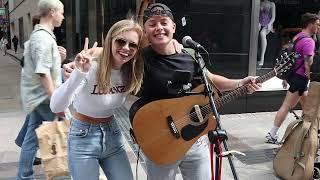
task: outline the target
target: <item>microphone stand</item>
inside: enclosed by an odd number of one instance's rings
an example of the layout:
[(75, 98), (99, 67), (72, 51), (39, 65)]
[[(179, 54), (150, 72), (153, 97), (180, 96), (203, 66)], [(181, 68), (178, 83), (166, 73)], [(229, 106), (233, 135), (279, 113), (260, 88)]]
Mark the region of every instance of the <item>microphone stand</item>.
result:
[[(210, 130), (208, 133), (208, 137), (211, 144), (215, 146), (214, 150), (216, 154), (216, 162), (215, 175), (217, 180), (219, 176), (219, 166), (220, 162), (219, 158), (220, 152), (219, 143), (222, 142), (225, 150), (229, 151), (226, 141), (228, 138), (225, 130), (223, 130), (221, 125), (220, 118), (219, 114), (218, 114), (216, 106), (214, 100), (212, 96), (213, 93), (212, 88), (208, 81), (207, 77), (204, 70), (205, 66), (204, 60), (203, 59), (198, 50), (195, 50), (195, 58), (197, 62), (200, 67), (202, 74), (202, 78), (205, 87), (204, 94), (208, 96), (211, 109), (212, 112), (215, 117), (217, 125), (217, 129), (215, 130)], [(230, 154), (228, 155), (227, 155), (231, 170), (235, 180), (239, 180), (233, 163), (231, 158), (231, 154)]]

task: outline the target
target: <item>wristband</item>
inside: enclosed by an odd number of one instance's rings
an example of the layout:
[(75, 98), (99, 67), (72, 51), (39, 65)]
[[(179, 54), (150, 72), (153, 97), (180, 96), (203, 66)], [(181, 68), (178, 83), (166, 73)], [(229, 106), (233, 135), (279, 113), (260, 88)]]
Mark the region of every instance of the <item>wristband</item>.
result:
[(240, 87), (240, 81), (242, 80), (239, 80), (241, 79), (237, 80), (236, 84), (236, 88)]

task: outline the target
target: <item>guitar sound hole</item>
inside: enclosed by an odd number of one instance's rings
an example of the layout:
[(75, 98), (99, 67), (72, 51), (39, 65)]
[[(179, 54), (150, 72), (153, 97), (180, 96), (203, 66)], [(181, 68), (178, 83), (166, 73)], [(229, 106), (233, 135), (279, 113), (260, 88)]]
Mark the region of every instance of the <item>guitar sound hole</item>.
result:
[(181, 129), (181, 133), (180, 133), (182, 138), (186, 141), (192, 140), (193, 139), (203, 132), (206, 127), (207, 127), (208, 123), (208, 121), (205, 121), (205, 122), (199, 125), (195, 126), (194, 126), (190, 124), (185, 126)]
[[(198, 117), (196, 112), (194, 111), (196, 111), (195, 108), (192, 108), (190, 112), (189, 117), (192, 122), (201, 122)], [(205, 120), (208, 113), (203, 109), (205, 108), (201, 108), (204, 106), (199, 106), (200, 108), (203, 119)]]

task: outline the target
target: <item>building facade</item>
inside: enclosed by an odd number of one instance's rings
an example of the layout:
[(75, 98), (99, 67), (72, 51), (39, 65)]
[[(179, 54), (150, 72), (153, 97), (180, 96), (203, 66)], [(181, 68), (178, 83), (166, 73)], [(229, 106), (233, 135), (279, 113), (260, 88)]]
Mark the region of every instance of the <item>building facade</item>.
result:
[[(0, 0), (0, 37), (1, 39), (4, 35), (6, 38), (9, 31), (8, 10), (8, 0)], [(8, 40), (9, 42), (9, 37)]]
[(29, 39), (29, 36), (32, 31), (33, 27), (32, 26), (32, 16), (36, 14), (37, 11), (36, 6), (37, 2), (38, 4), (38, 0), (10, 0), (8, 1), (9, 5), (9, 9), (8, 11), (10, 22), (10, 37), (12, 37), (15, 35), (18, 37), (19, 41), (19, 46), (22, 47), (24, 42)]
[(131, 15), (134, 15), (136, 11), (136, 5), (139, 2), (135, 0), (95, 0), (91, 1), (83, 0), (69, 0), (65, 1), (66, 33), (66, 45), (67, 49), (70, 54), (74, 54), (78, 52), (82, 47), (85, 37), (89, 37), (91, 45), (96, 41), (97, 41), (101, 47), (103, 40), (108, 30), (112, 24)]
[[(282, 47), (293, 35), (299, 31), (299, 23), (301, 14), (308, 12), (317, 13), (320, 9), (320, 0), (269, 0), (274, 2), (276, 6), (276, 16), (272, 33), (267, 34), (267, 46), (265, 56), (265, 64), (261, 67), (256, 66), (260, 49), (259, 26), (259, 19), (261, 0), (172, 0), (154, 0), (151, 2), (160, 2), (169, 6), (173, 11), (177, 28), (174, 38), (181, 42), (182, 38), (187, 35), (192, 37), (193, 39), (201, 44), (208, 50), (210, 57), (205, 59), (208, 68), (213, 72), (232, 78), (238, 78), (250, 75), (262, 75), (272, 70), (276, 59)], [(117, 21), (136, 14), (142, 0), (61, 0), (65, 6), (65, 20), (62, 27), (55, 29), (55, 33), (57, 37), (58, 44), (67, 48), (69, 58), (73, 56), (82, 49), (85, 37), (89, 37), (91, 45), (96, 41), (102, 46), (103, 39), (111, 25)], [(278, 79), (270, 84), (278, 86), (273, 89), (264, 88), (254, 96), (248, 95), (226, 107), (226, 112), (248, 112), (277, 110), (281, 104), (285, 91), (281, 86)], [(32, 30), (31, 19), (36, 12), (36, 5), (39, 0), (9, 0), (9, 9), (11, 36), (17, 35), (21, 44), (27, 39)]]
[[(136, 11), (136, 0), (96, 0), (92, 1), (84, 0), (61, 0), (65, 6), (65, 19), (61, 27), (54, 30), (57, 40), (58, 45), (66, 47), (69, 56), (72, 56), (78, 52), (81, 48), (85, 37), (89, 37), (91, 42), (98, 41), (100, 46), (103, 40), (103, 37), (106, 33), (109, 27), (115, 22), (126, 17), (126, 16), (131, 14), (134, 15)], [(22, 48), (24, 42), (29, 39), (29, 36), (32, 31), (32, 18), (37, 12), (36, 6), (39, 0), (8, 0), (8, 11), (10, 22), (10, 31), (11, 29), (10, 37), (17, 35)]]

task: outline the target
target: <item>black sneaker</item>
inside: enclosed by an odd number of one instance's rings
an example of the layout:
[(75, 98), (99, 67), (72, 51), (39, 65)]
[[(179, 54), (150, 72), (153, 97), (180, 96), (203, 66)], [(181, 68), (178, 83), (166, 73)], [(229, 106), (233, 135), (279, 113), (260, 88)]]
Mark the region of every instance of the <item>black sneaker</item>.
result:
[(41, 158), (35, 157), (35, 159), (33, 163), (33, 165), (40, 165), (41, 163)]

